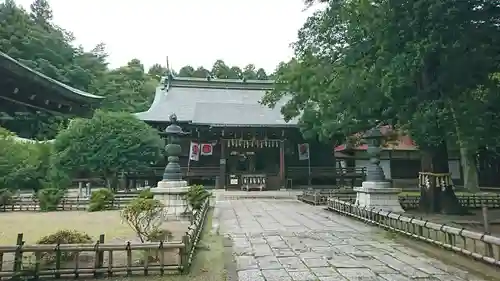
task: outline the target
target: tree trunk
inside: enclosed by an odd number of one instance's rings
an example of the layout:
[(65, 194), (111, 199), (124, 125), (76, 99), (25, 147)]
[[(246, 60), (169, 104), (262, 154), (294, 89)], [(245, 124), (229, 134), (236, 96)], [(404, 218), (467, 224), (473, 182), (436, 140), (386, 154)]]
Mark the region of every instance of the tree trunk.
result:
[(422, 160), (422, 170), (428, 174), (430, 185), (428, 186), (421, 184), (420, 189), (421, 194), (419, 204), (420, 209), (428, 213), (461, 214), (467, 213), (466, 209), (460, 205), (453, 188), (453, 184), (450, 177), (444, 176), (449, 173), (448, 158), (448, 154), (446, 142), (442, 141), (438, 147), (425, 151)]
[(461, 145), (460, 148), (460, 160), (463, 173), (464, 188), (469, 191), (474, 192), (479, 192), (479, 186), (478, 173), (476, 165), (476, 157), (473, 151), (466, 147)]

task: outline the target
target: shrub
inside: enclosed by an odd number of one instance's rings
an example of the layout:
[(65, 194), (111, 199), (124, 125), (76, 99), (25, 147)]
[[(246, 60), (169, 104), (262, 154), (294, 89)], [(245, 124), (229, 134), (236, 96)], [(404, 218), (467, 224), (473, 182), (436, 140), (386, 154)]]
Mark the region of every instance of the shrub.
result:
[(173, 238), (173, 233), (170, 231), (166, 229), (153, 229), (147, 236), (147, 241), (153, 242), (168, 241), (172, 240)]
[(189, 188), (189, 189), (186, 195), (186, 199), (188, 203), (192, 210), (200, 210), (203, 205), (203, 204), (207, 198), (211, 196), (211, 193), (206, 190), (202, 185), (194, 185)]
[[(59, 230), (59, 231), (41, 238), (35, 243), (40, 244), (88, 244), (94, 242), (92, 238), (88, 234), (74, 230)], [(77, 254), (76, 252), (61, 251), (61, 260), (65, 261), (69, 261), (74, 260)], [(50, 263), (55, 262), (55, 253), (42, 253), (42, 257), (45, 262)]]
[(112, 191), (108, 189), (100, 189), (93, 192), (92, 193), (90, 198), (88, 211), (91, 212), (107, 210), (112, 208), (112, 204), (114, 199), (114, 195)]
[(141, 191), (140, 192), (138, 196), (139, 198), (148, 199), (152, 199), (154, 198), (154, 194), (153, 193), (150, 189), (151, 188), (146, 188), (148, 189), (145, 189)]
[(40, 190), (39, 190), (36, 195), (38, 200), (39, 200), (40, 209), (43, 211), (53, 211), (57, 210), (57, 207), (63, 198), (65, 194), (65, 190), (63, 190), (55, 188), (45, 188)]
[(12, 201), (13, 193), (8, 189), (3, 188), (5, 189), (0, 189), (0, 206), (9, 205), (10, 205)]
[(162, 223), (165, 206), (159, 201), (154, 199), (136, 198), (124, 209), (122, 210), (121, 215), (122, 219), (132, 228), (141, 242), (149, 241), (148, 238), (160, 236), (159, 227)]

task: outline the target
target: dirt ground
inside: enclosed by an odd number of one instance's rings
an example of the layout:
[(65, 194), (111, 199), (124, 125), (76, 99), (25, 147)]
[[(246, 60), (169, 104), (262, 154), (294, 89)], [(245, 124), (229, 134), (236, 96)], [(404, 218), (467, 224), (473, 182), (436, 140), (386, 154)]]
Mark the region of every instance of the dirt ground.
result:
[[(100, 234), (105, 234), (105, 243), (111, 243), (116, 244), (121, 243), (126, 244), (127, 240), (133, 243), (140, 243), (134, 232), (126, 223), (121, 220), (119, 211), (88, 212), (76, 211), (69, 212), (50, 212), (46, 213), (38, 212), (18, 212), (0, 213), (0, 245), (15, 245), (16, 239), (18, 233), (23, 233), (25, 244), (34, 244), (41, 237), (64, 229), (81, 231), (88, 234), (97, 241)], [(161, 227), (172, 232), (173, 236), (172, 241), (180, 241), (189, 226), (189, 222), (168, 221)], [(92, 267), (95, 254), (94, 252), (80, 254), (79, 263), (79, 268)], [(113, 252), (113, 265), (124, 265), (126, 262), (126, 251), (120, 252)], [(4, 270), (12, 269), (13, 254), (9, 253), (4, 255), (3, 260), (3, 266)], [(166, 261), (170, 264), (174, 264), (178, 262), (178, 249), (171, 250), (171, 254), (167, 254)], [(132, 251), (132, 257), (135, 264), (144, 259), (145, 254), (143, 250)], [(24, 264), (28, 266), (34, 264), (34, 257), (32, 253), (25, 253), (24, 258)], [(104, 266), (107, 266), (107, 262), (109, 258), (109, 254), (104, 252)], [(72, 268), (76, 265), (71, 261), (70, 264), (64, 265), (63, 268)]]

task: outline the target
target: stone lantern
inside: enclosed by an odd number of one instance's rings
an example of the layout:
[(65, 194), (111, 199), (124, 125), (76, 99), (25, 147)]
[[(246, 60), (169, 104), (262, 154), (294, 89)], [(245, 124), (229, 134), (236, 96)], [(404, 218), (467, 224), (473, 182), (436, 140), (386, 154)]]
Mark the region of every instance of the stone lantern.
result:
[(377, 127), (370, 130), (365, 134), (363, 138), (367, 143), (367, 153), (370, 158), (370, 162), (366, 169), (366, 181), (377, 182), (381, 182), (386, 181), (383, 169), (380, 166), (380, 155), (382, 150), (381, 147), (384, 137), (380, 131), (380, 128)]
[(399, 202), (399, 194), (402, 189), (394, 188), (392, 186), (392, 182), (386, 179), (383, 170), (380, 165), (380, 155), (382, 150), (381, 147), (384, 137), (381, 132), (379, 127), (375, 127), (367, 132), (363, 137), (367, 144), (367, 152), (370, 158), (370, 162), (366, 168), (366, 180), (363, 182), (361, 187), (355, 187), (353, 190), (357, 192), (356, 199), (356, 204), (362, 207), (382, 209), (387, 211), (403, 213), (404, 211)]
[(171, 124), (166, 128), (165, 133), (167, 137), (167, 144), (165, 148), (167, 156), (168, 163), (165, 168), (162, 181), (158, 182), (157, 187), (150, 190), (154, 193), (154, 199), (157, 199), (165, 205), (165, 213), (166, 217), (180, 218), (187, 208), (187, 204), (185, 197), (189, 189), (187, 181), (182, 179), (182, 172), (179, 163), (179, 159), (181, 152), (180, 137), (188, 135), (177, 123), (177, 118), (174, 113), (170, 117)]
[(167, 144), (165, 148), (167, 157), (168, 163), (164, 171), (163, 177), (163, 181), (177, 182), (182, 181), (182, 175), (181, 168), (179, 164), (179, 156), (181, 155), (181, 151), (180, 138), (184, 136), (190, 134), (183, 131), (181, 127), (177, 123), (177, 117), (174, 113), (170, 117), (171, 124), (165, 129), (165, 133), (167, 137)]

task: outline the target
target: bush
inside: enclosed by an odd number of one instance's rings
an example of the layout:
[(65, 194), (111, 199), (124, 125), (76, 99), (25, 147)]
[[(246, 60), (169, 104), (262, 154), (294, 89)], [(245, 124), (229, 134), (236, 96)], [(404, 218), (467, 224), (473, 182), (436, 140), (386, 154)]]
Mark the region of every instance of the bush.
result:
[(186, 199), (188, 203), (192, 210), (200, 210), (203, 205), (203, 204), (207, 198), (211, 196), (211, 193), (206, 190), (202, 185), (194, 185), (189, 188), (189, 189), (186, 195)]
[(59, 204), (63, 198), (65, 194), (65, 190), (63, 190), (55, 188), (45, 188), (43, 189), (38, 191), (36, 195), (38, 200), (39, 200), (40, 209), (43, 211), (56, 211)]
[(164, 210), (165, 206), (159, 201), (154, 199), (136, 198), (121, 212), (121, 216), (124, 222), (126, 222), (134, 231), (139, 239), (143, 242), (149, 241), (148, 238), (158, 238), (161, 233), (159, 228), (163, 220)]
[(151, 242), (170, 241), (173, 239), (173, 233), (170, 231), (166, 229), (153, 229), (147, 236), (147, 241)]
[(114, 196), (113, 192), (108, 189), (100, 189), (93, 192), (92, 193), (90, 198), (88, 211), (91, 212), (99, 211), (108, 210), (112, 208), (112, 204), (114, 200)]
[(154, 194), (153, 193), (150, 189), (151, 188), (146, 188), (148, 189), (145, 189), (141, 191), (140, 192), (138, 196), (139, 198), (148, 199), (152, 199), (154, 198)]
[(0, 187), (0, 206), (9, 205), (10, 205), (12, 201), (13, 193), (8, 189), (1, 189)]
[[(74, 230), (59, 230), (59, 231), (41, 238), (35, 244), (88, 244), (94, 242), (92, 238), (88, 234)], [(61, 251), (61, 259), (64, 261), (70, 261), (74, 259), (77, 253), (73, 252)], [(55, 261), (55, 253), (42, 253), (43, 261), (50, 263)]]

